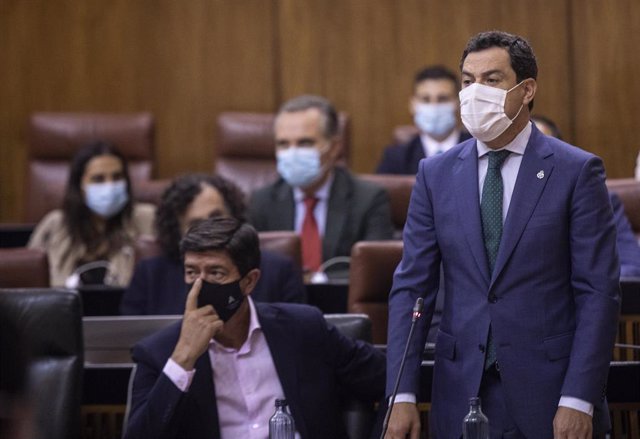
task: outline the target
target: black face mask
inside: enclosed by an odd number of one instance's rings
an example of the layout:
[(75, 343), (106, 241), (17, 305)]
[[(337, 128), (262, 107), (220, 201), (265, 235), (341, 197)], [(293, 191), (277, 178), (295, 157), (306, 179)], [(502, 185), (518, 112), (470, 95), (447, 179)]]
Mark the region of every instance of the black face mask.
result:
[[(237, 312), (245, 297), (240, 288), (240, 280), (225, 284), (210, 283), (202, 279), (200, 292), (198, 298), (198, 308), (208, 305), (212, 305), (214, 309), (222, 321), (226, 322)], [(187, 284), (189, 291), (194, 284)]]

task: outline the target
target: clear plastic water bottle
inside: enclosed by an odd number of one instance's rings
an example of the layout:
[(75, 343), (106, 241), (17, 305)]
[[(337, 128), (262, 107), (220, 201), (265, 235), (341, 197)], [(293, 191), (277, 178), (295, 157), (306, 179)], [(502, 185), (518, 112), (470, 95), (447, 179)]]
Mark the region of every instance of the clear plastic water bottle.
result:
[(473, 397), (469, 399), (470, 407), (470, 411), (465, 417), (463, 423), (463, 439), (489, 439), (489, 422), (487, 417), (482, 413), (481, 406), (481, 402), (479, 397)]
[(269, 425), (269, 439), (294, 439), (295, 435), (295, 425), (294, 420), (287, 408), (287, 403), (285, 399), (275, 399), (275, 414), (270, 418)]

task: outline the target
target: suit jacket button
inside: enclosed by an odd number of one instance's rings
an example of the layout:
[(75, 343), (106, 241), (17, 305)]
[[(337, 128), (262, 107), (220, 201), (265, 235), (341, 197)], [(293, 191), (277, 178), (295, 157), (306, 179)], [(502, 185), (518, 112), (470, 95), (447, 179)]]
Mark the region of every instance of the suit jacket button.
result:
[(496, 303), (498, 300), (497, 296), (493, 293), (491, 293), (488, 297), (489, 302), (492, 303)]
[(481, 353), (484, 353), (485, 351), (485, 345), (481, 344), (479, 344), (478, 347)]

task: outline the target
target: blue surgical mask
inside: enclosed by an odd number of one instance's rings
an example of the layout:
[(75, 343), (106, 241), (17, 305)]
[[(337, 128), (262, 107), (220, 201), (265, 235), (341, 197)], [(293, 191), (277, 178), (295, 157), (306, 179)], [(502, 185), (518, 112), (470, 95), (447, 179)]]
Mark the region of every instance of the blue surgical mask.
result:
[(318, 148), (312, 147), (289, 147), (289, 148), (278, 150), (276, 154), (278, 171), (282, 178), (293, 187), (306, 188), (320, 178), (322, 173), (321, 158), (321, 154)]
[(119, 213), (125, 206), (129, 199), (126, 180), (102, 183), (90, 183), (84, 188), (85, 194), (85, 201), (90, 210), (102, 217), (107, 219), (112, 217)]
[(435, 137), (441, 137), (449, 133), (456, 126), (456, 104), (453, 102), (447, 102), (443, 103), (423, 103), (415, 104), (414, 111), (414, 122), (420, 131)]

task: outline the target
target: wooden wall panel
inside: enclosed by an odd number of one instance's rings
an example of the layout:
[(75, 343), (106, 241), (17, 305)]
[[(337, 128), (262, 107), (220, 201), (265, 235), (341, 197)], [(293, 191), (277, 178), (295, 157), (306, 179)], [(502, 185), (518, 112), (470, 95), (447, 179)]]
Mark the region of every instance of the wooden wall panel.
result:
[(36, 0), (32, 1), (4, 0), (0, 3), (0, 57), (3, 61), (0, 71), (0, 141), (2, 156), (0, 163), (0, 221), (17, 221), (21, 216), (26, 149), (25, 125), (28, 115), (34, 111), (102, 111), (125, 112), (145, 110), (153, 112), (157, 120), (157, 177), (169, 177), (185, 171), (209, 171), (213, 165), (215, 116), (221, 111), (228, 109), (270, 111), (277, 105), (273, 45), (274, 39), (273, 2), (264, 0), (222, 1), (198, 0), (181, 1), (165, 0), (114, 0), (107, 2), (99, 0)]
[(605, 2), (572, 0), (574, 38), (573, 42), (574, 72), (571, 83), (575, 89), (576, 139), (577, 144), (603, 157), (609, 178), (632, 177), (640, 145), (638, 138), (640, 90), (640, 82), (633, 80), (640, 70), (640, 59), (637, 54), (640, 41), (640, 3), (636, 0), (620, 0), (613, 2)]
[(541, 71), (536, 110), (558, 120), (562, 129), (571, 127), (570, 113), (562, 110), (570, 104), (570, 91), (566, 86), (569, 76), (568, 31), (566, 25), (568, 10), (567, 1), (542, 0), (523, 2), (480, 0), (460, 0), (452, 3), (439, 0), (380, 0), (373, 2), (354, 0), (281, 0), (279, 4), (279, 41), (283, 98), (288, 98), (305, 92), (326, 95), (341, 109), (351, 114), (353, 122), (352, 167), (359, 172), (370, 172), (375, 168), (383, 147), (388, 143), (394, 125), (411, 123), (407, 108), (413, 74), (422, 66), (440, 62), (457, 71), (461, 53), (469, 37), (480, 31), (498, 28), (523, 35), (530, 39), (538, 55)]
[(157, 119), (157, 177), (171, 177), (181, 172), (210, 170), (214, 155), (214, 120), (222, 110), (273, 111), (284, 100), (301, 93), (319, 93), (332, 99), (340, 110), (350, 112), (353, 122), (351, 164), (357, 172), (372, 172), (395, 125), (411, 122), (406, 106), (415, 70), (427, 64), (442, 63), (457, 71), (460, 55), (467, 39), (478, 31), (497, 28), (525, 35), (535, 47), (540, 67), (535, 111), (557, 120), (567, 140), (604, 156), (610, 177), (630, 176), (637, 149), (634, 109), (640, 86), (631, 80), (640, 63), (633, 55), (640, 25), (640, 4), (633, 0), (610, 2), (585, 2), (577, 0), (459, 0), (455, 2), (440, 0), (187, 0), (57, 0), (1, 0), (0, 11), (0, 221), (18, 221), (21, 216), (26, 149), (25, 124), (32, 111), (152, 111)]

